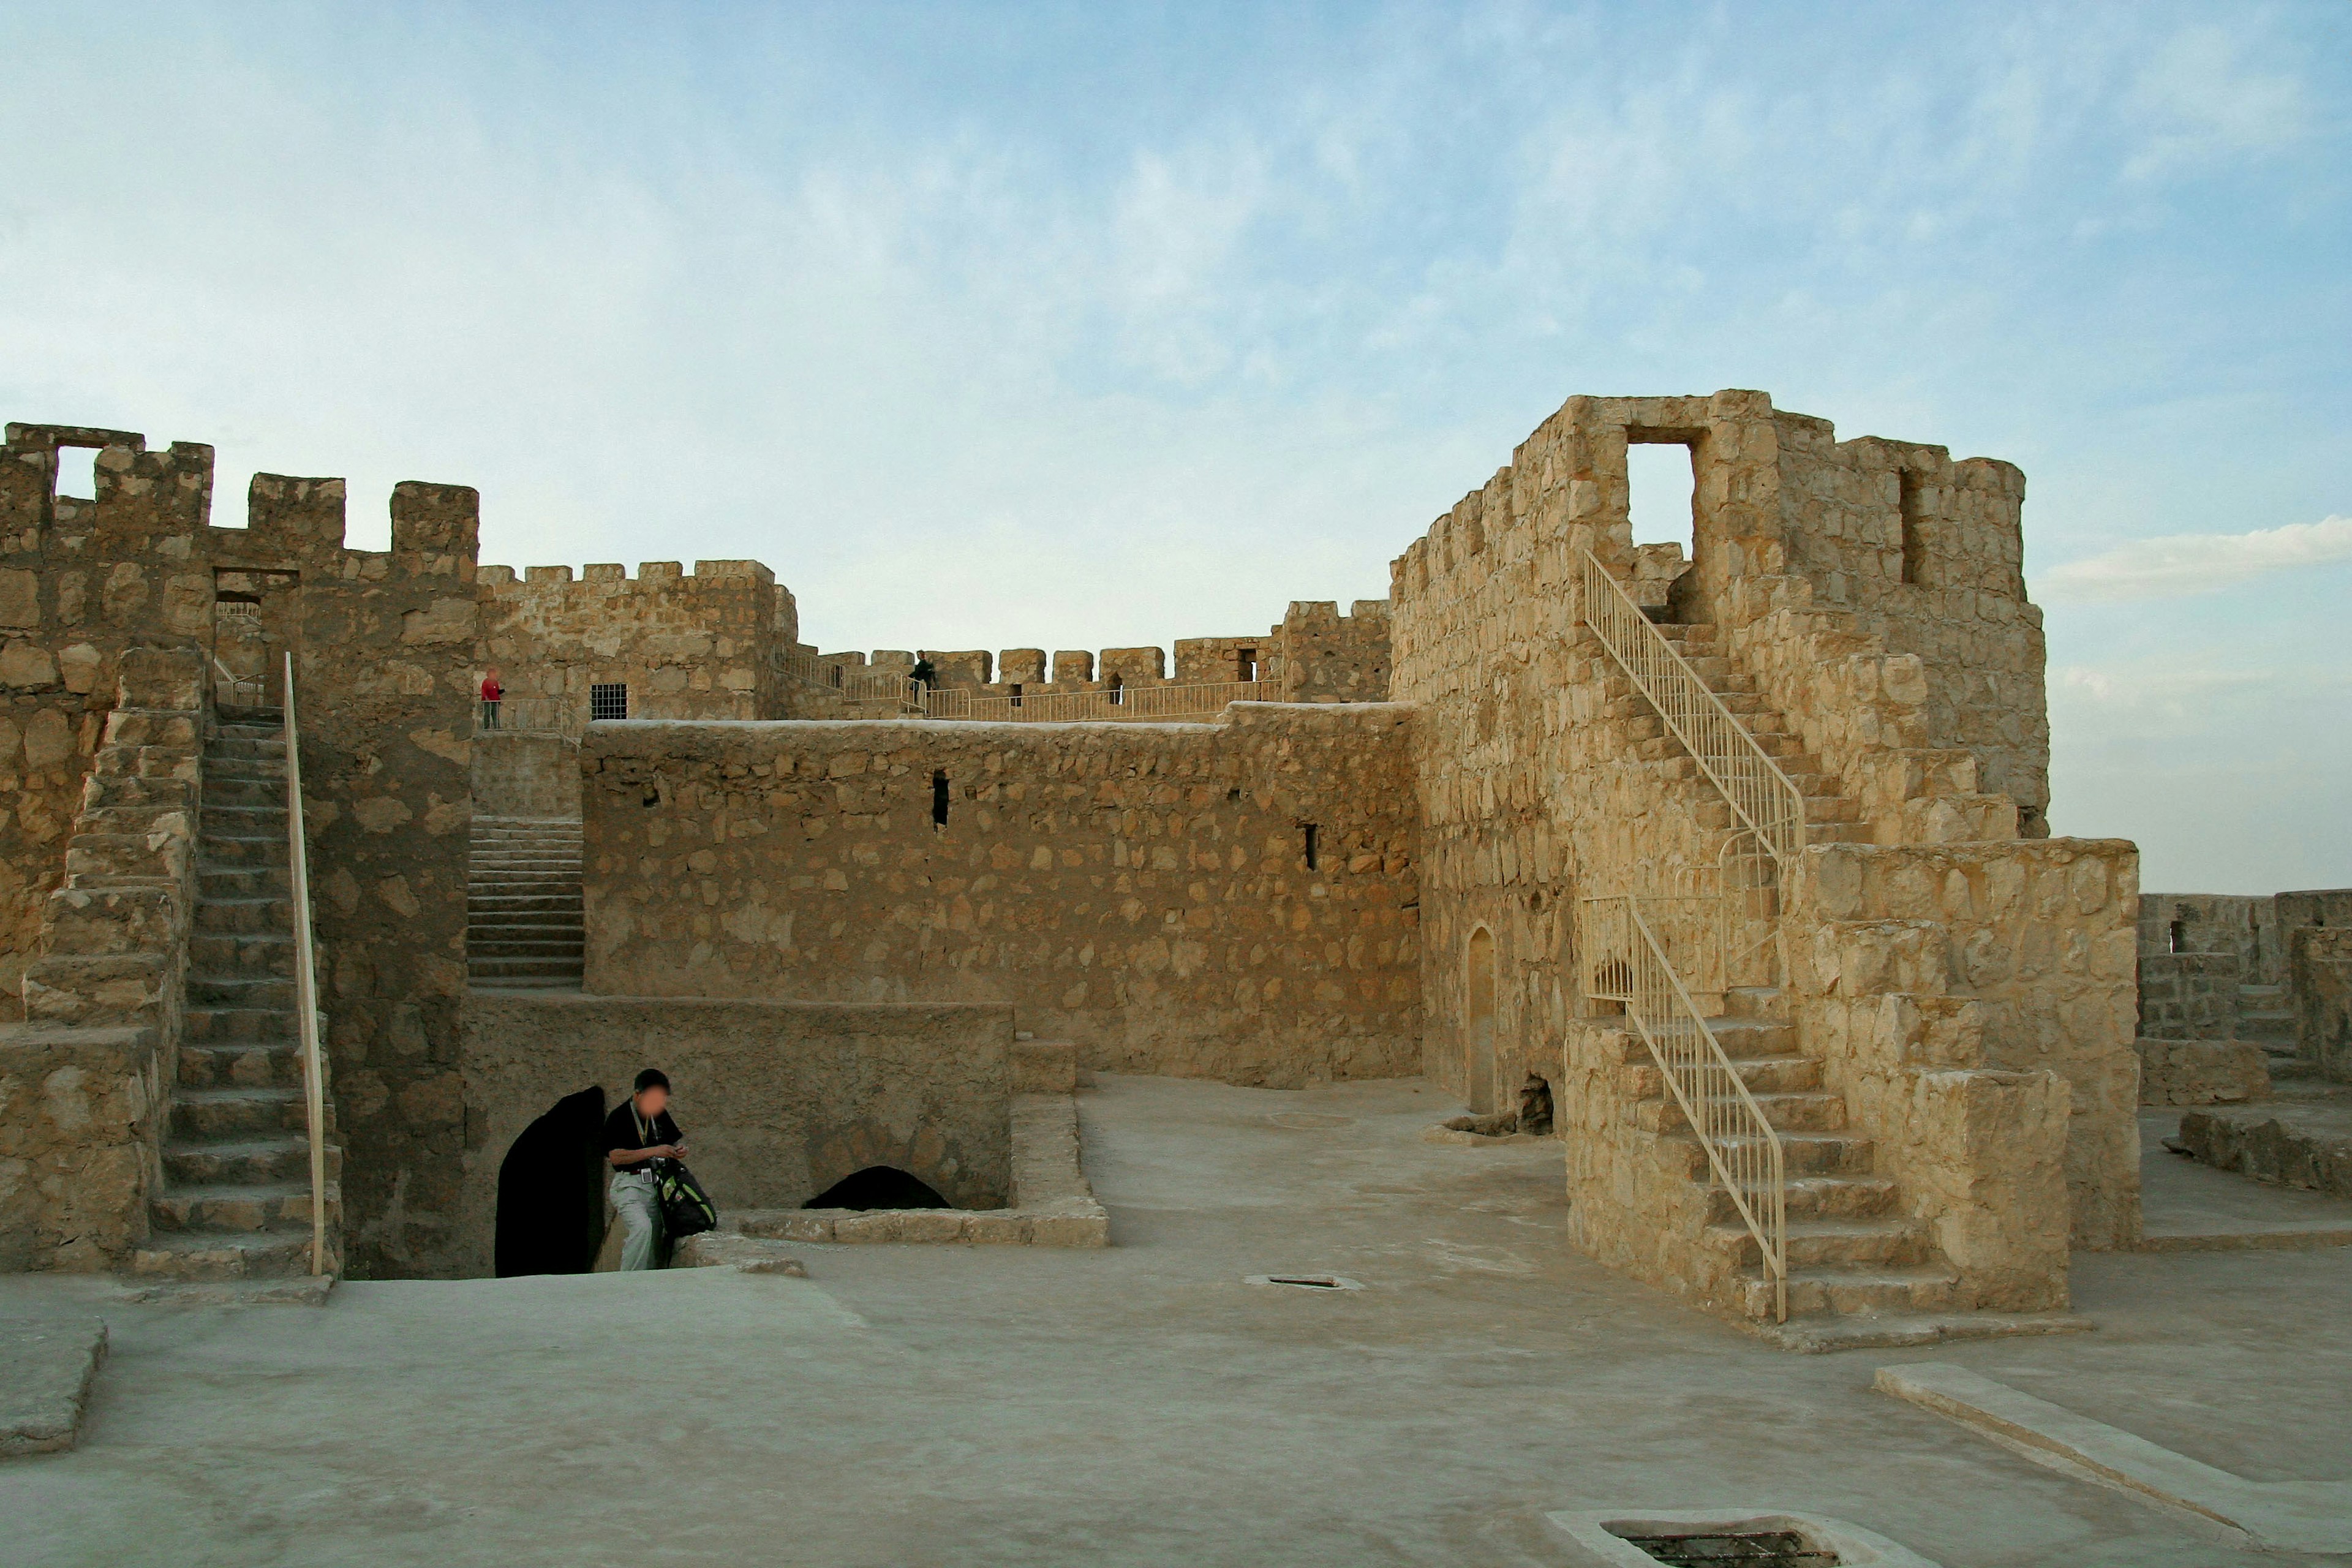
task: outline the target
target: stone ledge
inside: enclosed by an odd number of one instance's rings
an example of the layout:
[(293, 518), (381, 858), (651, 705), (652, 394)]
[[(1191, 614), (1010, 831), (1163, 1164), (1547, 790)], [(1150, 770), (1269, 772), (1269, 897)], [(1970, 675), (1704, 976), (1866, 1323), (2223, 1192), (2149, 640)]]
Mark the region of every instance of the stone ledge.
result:
[(2352, 1128), (2342, 1112), (2323, 1105), (2302, 1107), (2284, 1102), (2227, 1110), (2190, 1110), (2182, 1115), (2178, 1139), (2188, 1152), (2203, 1163), (2271, 1184), (2352, 1197)]
[(1781, 1348), (1807, 1353), (1822, 1353), (1845, 1350), (1917, 1347), (1960, 1340), (2094, 1331), (2097, 1326), (2092, 1320), (2069, 1313), (2010, 1313), (1974, 1311), (1942, 1315), (1895, 1315), (1792, 1320), (1785, 1323), (1741, 1320), (1740, 1326)]
[(2267, 1098), (2272, 1090), (2266, 1056), (2261, 1046), (2246, 1041), (2141, 1037), (2134, 1043), (2141, 1063), (2139, 1103), (2143, 1106), (2189, 1106), (2242, 1102)]
[(108, 1330), (101, 1321), (16, 1330), (0, 1341), (0, 1458), (60, 1451), (77, 1446), (87, 1414), (89, 1395), (109, 1348)]

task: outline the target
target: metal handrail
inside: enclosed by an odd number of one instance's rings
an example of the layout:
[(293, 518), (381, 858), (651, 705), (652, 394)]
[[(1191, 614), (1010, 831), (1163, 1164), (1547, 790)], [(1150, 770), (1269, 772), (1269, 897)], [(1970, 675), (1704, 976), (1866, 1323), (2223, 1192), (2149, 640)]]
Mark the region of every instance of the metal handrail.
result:
[(1279, 700), (1279, 684), (1272, 681), (1229, 681), (1225, 682), (1124, 686), (1118, 689), (1058, 692), (1041, 689), (1015, 694), (994, 695), (959, 689), (925, 689), (921, 698), (924, 714), (929, 718), (1009, 722), (1147, 721), (1208, 718), (1235, 701)]
[(283, 730), (287, 758), (290, 880), (293, 910), (296, 1005), (302, 1058), (309, 1149), (312, 1227), (310, 1272), (313, 1277), (325, 1274), (325, 1185), (324, 1091), (302, 795), (293, 660), (290, 651), (286, 654), (283, 695)]
[(1580, 572), (1583, 616), (1601, 643), (1724, 798), (1741, 825), (1752, 831), (1783, 872), (1806, 844), (1805, 799), (1794, 783), (1699, 677), (1593, 552), (1584, 550)]
[(1695, 1003), (1631, 894), (1580, 900), (1578, 948), (1588, 997), (1621, 1002), (1706, 1156), (1715, 1179), (1723, 1185), (1758, 1247), (1775, 1284), (1777, 1320), (1787, 1317), (1786, 1180), (1783, 1144)]

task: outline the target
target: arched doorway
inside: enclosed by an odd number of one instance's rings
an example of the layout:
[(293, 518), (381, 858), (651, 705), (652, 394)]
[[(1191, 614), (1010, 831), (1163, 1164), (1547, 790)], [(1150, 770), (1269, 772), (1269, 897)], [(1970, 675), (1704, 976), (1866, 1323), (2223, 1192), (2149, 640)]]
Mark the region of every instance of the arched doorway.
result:
[(852, 1209), (862, 1210), (947, 1208), (951, 1206), (946, 1199), (926, 1183), (902, 1170), (887, 1165), (867, 1166), (840, 1180), (803, 1205), (813, 1209)]
[(493, 1270), (498, 1277), (591, 1272), (604, 1230), (604, 1152), (601, 1146), (605, 1100), (599, 1085), (563, 1098), (527, 1127), (509, 1148), (499, 1169)]
[(1465, 982), (1466, 1000), (1464, 1034), (1465, 1051), (1465, 1100), (1474, 1112), (1484, 1114), (1494, 1111), (1496, 982), (1493, 936), (1488, 929), (1479, 925), (1470, 935), (1465, 956)]

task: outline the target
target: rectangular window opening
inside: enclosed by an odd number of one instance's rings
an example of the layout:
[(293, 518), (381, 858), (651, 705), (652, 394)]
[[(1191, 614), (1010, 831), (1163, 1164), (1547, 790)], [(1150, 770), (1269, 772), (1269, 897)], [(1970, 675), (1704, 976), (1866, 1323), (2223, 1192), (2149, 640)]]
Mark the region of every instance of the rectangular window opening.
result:
[(590, 688), (591, 721), (626, 720), (628, 716), (628, 696), (626, 683), (593, 683)]
[(1303, 851), (1307, 868), (1311, 871), (1318, 868), (1318, 826), (1311, 823), (1302, 825)]
[(1916, 584), (1923, 581), (1925, 548), (1921, 529), (1921, 476), (1906, 469), (1899, 473), (1899, 499), (1901, 552), (1900, 581), (1906, 584)]
[(1695, 458), (1692, 447), (1685, 442), (1629, 444), (1626, 456), (1633, 543), (1680, 545), (1685, 563), (1695, 559)]
[(1010, 705), (1013, 708), (1017, 709), (1023, 706), (1023, 683), (1010, 683)]
[(87, 447), (60, 447), (56, 449), (56, 479), (55, 494), (60, 498), (94, 501), (96, 492), (95, 464), (100, 449)]
[(1237, 650), (1237, 680), (1245, 683), (1254, 682), (1257, 679), (1258, 650), (1253, 647)]
[(950, 781), (944, 771), (937, 771), (932, 777), (931, 819), (936, 828), (942, 828), (948, 824), (951, 792)]

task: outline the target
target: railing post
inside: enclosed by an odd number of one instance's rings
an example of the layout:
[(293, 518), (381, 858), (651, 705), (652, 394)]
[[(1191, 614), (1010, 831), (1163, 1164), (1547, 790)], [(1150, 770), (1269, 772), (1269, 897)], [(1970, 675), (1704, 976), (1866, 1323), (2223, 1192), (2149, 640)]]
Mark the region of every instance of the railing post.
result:
[(301, 784), (293, 659), (290, 650), (284, 656), (283, 731), (287, 755), (290, 886), (293, 920), (296, 1006), (303, 1068), (312, 1217), (310, 1272), (314, 1277), (325, 1274), (325, 1179), (324, 1096)]

